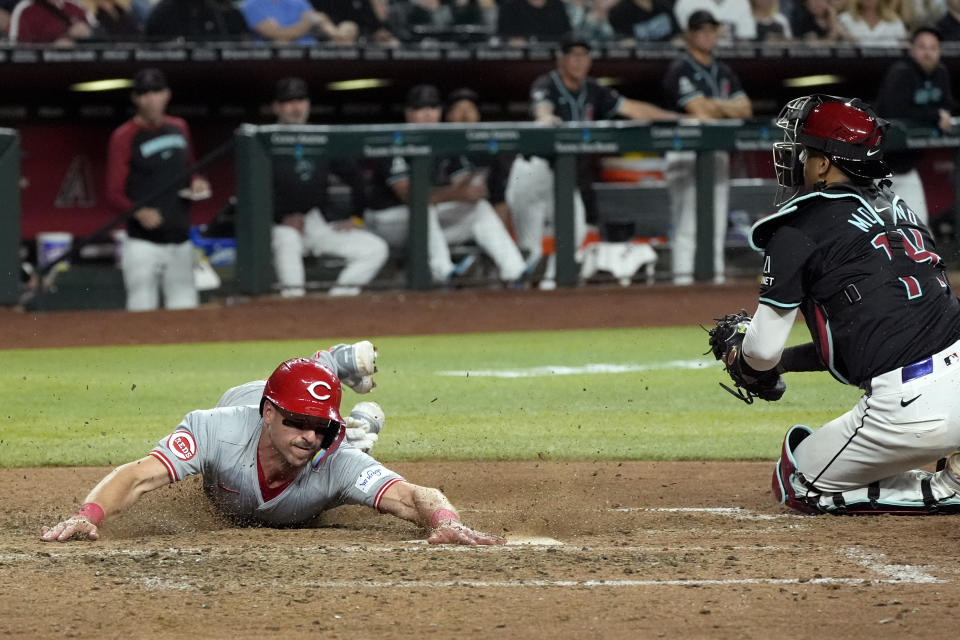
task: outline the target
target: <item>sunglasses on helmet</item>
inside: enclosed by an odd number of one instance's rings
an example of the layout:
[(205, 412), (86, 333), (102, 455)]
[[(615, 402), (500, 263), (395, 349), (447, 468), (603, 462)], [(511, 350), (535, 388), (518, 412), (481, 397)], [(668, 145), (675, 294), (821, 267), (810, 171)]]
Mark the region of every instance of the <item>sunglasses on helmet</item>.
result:
[(343, 424), (339, 422), (331, 419), (288, 412), (275, 404), (273, 405), (282, 417), (282, 424), (303, 431), (308, 430), (313, 431), (319, 436), (323, 436), (332, 432), (335, 435)]

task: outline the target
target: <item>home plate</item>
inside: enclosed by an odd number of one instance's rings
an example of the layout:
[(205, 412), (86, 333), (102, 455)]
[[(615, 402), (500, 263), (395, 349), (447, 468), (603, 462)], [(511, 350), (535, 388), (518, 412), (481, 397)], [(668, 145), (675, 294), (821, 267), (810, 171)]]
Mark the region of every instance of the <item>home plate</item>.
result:
[(508, 538), (507, 545), (516, 546), (561, 546), (563, 543), (555, 539), (547, 537), (518, 537), (514, 538)]

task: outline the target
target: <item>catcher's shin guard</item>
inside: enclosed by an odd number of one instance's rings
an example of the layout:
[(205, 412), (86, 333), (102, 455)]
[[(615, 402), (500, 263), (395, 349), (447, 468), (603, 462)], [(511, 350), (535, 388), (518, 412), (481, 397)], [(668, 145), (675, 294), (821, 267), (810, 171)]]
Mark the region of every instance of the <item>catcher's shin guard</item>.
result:
[(787, 433), (783, 443), (781, 456), (776, 465), (772, 479), (772, 491), (775, 498), (782, 504), (802, 513), (809, 514), (818, 514), (822, 512), (818, 505), (819, 494), (814, 493), (810, 495), (809, 489), (805, 487), (796, 469), (796, 464), (793, 454), (793, 449), (804, 439), (813, 433), (812, 429), (804, 425), (794, 425)]

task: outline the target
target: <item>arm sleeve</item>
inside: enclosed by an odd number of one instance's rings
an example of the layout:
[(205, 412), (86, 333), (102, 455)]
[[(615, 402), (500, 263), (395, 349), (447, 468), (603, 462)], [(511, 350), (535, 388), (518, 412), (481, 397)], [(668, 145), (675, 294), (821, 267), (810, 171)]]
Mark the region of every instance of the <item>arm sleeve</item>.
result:
[(126, 184), (129, 174), (130, 152), (130, 140), (125, 127), (121, 127), (112, 134), (109, 143), (106, 173), (107, 179), (106, 192), (107, 200), (116, 210), (121, 211), (130, 207), (134, 203), (126, 196)]
[(827, 366), (820, 357), (815, 344), (812, 342), (806, 344), (785, 348), (779, 364), (779, 369), (784, 372), (817, 371), (822, 371), (827, 370)]
[(772, 369), (780, 362), (786, 343), (795, 321), (798, 308), (784, 309), (774, 308), (761, 303), (758, 307), (748, 328), (743, 343), (743, 357), (747, 364), (752, 368), (758, 371), (764, 371)]

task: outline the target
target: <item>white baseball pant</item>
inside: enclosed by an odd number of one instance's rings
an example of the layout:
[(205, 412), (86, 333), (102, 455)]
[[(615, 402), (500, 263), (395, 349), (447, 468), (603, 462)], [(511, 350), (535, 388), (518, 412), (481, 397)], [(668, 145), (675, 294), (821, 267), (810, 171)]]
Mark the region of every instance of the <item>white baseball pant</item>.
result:
[(929, 215), (924, 188), (919, 173), (915, 168), (907, 172), (895, 174), (892, 178), (893, 188), (896, 192), (917, 215), (925, 225), (929, 225)]
[[(518, 245), (527, 255), (527, 260), (532, 262), (543, 255), (543, 237), (554, 237), (555, 221), (554, 174), (548, 162), (544, 158), (518, 156), (512, 164), (506, 188), (505, 199), (510, 210)], [(579, 190), (574, 190), (574, 238), (577, 249), (581, 246), (586, 236), (586, 210)], [(544, 278), (553, 279), (555, 275), (556, 255), (551, 255), (548, 261)]]
[[(831, 493), (861, 489), (873, 482), (880, 480), (881, 497), (884, 502), (921, 502), (920, 481), (925, 475), (912, 471), (960, 449), (960, 394), (955, 393), (960, 386), (960, 341), (929, 358), (929, 373), (924, 374), (926, 362), (885, 373), (873, 378), (870, 383), (871, 392), (861, 398), (854, 408), (815, 431), (796, 446), (794, 454), (798, 471), (820, 491)], [(941, 499), (960, 493), (960, 482), (948, 469), (934, 474), (930, 483), (935, 497)], [(820, 499), (827, 505), (830, 499), (825, 497)]]
[[(410, 209), (405, 205), (376, 210), (367, 210), (364, 217), (370, 230), (385, 240), (391, 248), (400, 249), (407, 247)], [(438, 221), (436, 208), (431, 206), (427, 212), (428, 254), (428, 262), (433, 280), (439, 283), (447, 279), (454, 267), (448, 246)]]
[[(461, 243), (472, 240), (491, 258), (497, 267), (500, 280), (511, 281), (518, 279), (524, 270), (524, 263), (519, 250), (494, 209), (486, 199), (474, 202), (462, 201), (443, 202), (428, 207), (428, 248), (430, 269), (435, 281), (441, 282), (447, 279), (453, 269), (448, 243)], [(385, 238), (391, 246), (405, 247), (408, 236), (409, 210), (405, 205), (382, 210), (368, 212), (367, 217), (373, 230)]]
[(315, 207), (305, 214), (303, 233), (288, 225), (277, 224), (272, 227), (272, 246), (274, 267), (279, 284), (284, 295), (302, 295), (305, 290), (305, 272), (303, 257), (307, 255), (330, 255), (346, 259), (346, 264), (337, 277), (336, 286), (363, 287), (374, 279), (388, 258), (389, 251), (387, 243), (374, 233), (355, 227), (342, 228), (329, 224)]
[[(678, 284), (689, 284), (693, 282), (697, 223), (696, 198), (695, 151), (666, 152), (666, 165), (665, 176), (669, 194), (673, 228), (671, 236), (671, 257), (674, 282)], [(715, 174), (714, 191), (714, 280), (721, 283), (724, 278), (724, 256), (729, 200), (729, 152), (717, 151), (714, 155)]]
[(193, 270), (195, 257), (193, 244), (189, 241), (175, 244), (159, 244), (136, 238), (126, 238), (122, 250), (121, 266), (126, 290), (126, 306), (128, 311), (143, 311), (154, 310), (159, 307), (159, 293), (161, 288), (166, 309), (181, 309), (198, 307), (199, 297), (195, 284)]

